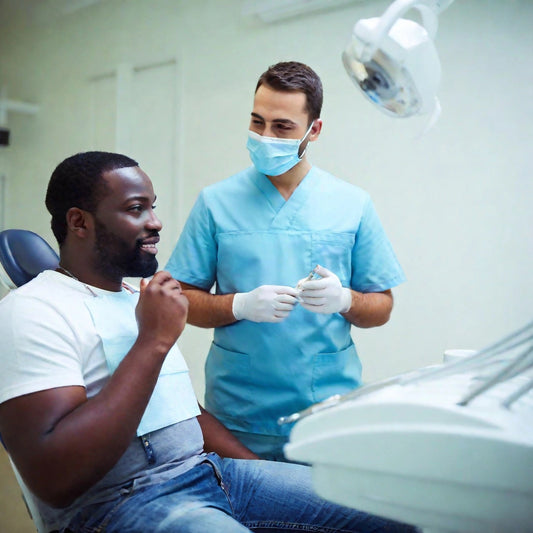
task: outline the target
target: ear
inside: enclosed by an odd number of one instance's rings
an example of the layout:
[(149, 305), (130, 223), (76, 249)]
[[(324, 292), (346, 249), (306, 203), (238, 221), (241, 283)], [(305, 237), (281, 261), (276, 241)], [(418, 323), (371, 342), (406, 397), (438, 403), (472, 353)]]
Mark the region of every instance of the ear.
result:
[(312, 142), (318, 139), (319, 136), (322, 128), (322, 120), (319, 118), (314, 121), (309, 137), (309, 141)]
[(80, 239), (86, 238), (94, 226), (94, 220), (92, 214), (87, 211), (74, 207), (67, 210), (66, 219), (68, 230)]

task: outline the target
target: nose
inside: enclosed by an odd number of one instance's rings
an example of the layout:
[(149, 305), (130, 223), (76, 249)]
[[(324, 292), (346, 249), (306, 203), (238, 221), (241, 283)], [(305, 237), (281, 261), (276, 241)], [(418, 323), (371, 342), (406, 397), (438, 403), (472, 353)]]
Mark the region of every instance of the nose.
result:
[(272, 124), (265, 124), (264, 128), (261, 134), (262, 136), (267, 137), (276, 137), (276, 133), (274, 131)]
[(150, 215), (146, 225), (148, 229), (159, 231), (161, 230), (163, 226), (162, 223), (153, 210), (150, 210)]

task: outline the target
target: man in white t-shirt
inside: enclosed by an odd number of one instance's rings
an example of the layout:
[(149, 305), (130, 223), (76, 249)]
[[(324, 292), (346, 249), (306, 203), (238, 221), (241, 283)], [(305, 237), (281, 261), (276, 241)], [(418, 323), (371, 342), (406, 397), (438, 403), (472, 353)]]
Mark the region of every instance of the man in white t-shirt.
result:
[[(199, 407), (193, 392), (186, 365), (175, 344), (185, 325), (189, 305), (178, 282), (165, 271), (157, 272), (156, 252), (161, 224), (154, 212), (155, 195), (150, 180), (133, 159), (117, 154), (89, 151), (66, 159), (53, 171), (45, 199), (60, 250), (60, 265), (56, 271), (45, 271), (29, 283), (7, 295), (0, 303), (0, 432), (11, 459), (34, 496), (47, 531), (166, 532), (194, 532), (285, 531), (409, 531), (413, 528), (323, 501), (312, 492), (308, 466), (253, 460), (256, 456), (237, 441), (217, 420)], [(123, 277), (141, 277), (140, 292), (123, 283)]]

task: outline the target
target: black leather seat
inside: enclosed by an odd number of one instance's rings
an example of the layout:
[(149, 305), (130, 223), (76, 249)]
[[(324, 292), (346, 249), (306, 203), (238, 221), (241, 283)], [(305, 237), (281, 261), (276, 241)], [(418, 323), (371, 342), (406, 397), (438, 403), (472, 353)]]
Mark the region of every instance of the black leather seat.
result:
[(19, 229), (9, 229), (0, 232), (0, 263), (4, 270), (0, 272), (0, 280), (10, 289), (22, 286), (35, 277), (41, 272), (47, 269), (54, 269), (58, 266), (59, 258), (57, 254), (44, 239), (32, 231)]

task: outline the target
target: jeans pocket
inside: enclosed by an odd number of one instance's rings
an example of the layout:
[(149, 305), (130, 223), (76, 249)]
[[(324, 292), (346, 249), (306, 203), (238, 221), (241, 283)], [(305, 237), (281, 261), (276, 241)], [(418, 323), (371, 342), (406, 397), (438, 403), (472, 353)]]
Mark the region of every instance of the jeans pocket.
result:
[(129, 484), (118, 491), (120, 496), (110, 501), (86, 506), (81, 509), (70, 522), (67, 528), (61, 531), (64, 533), (74, 532), (81, 533), (105, 533), (113, 518), (119, 509), (128, 501), (132, 494), (132, 484)]

